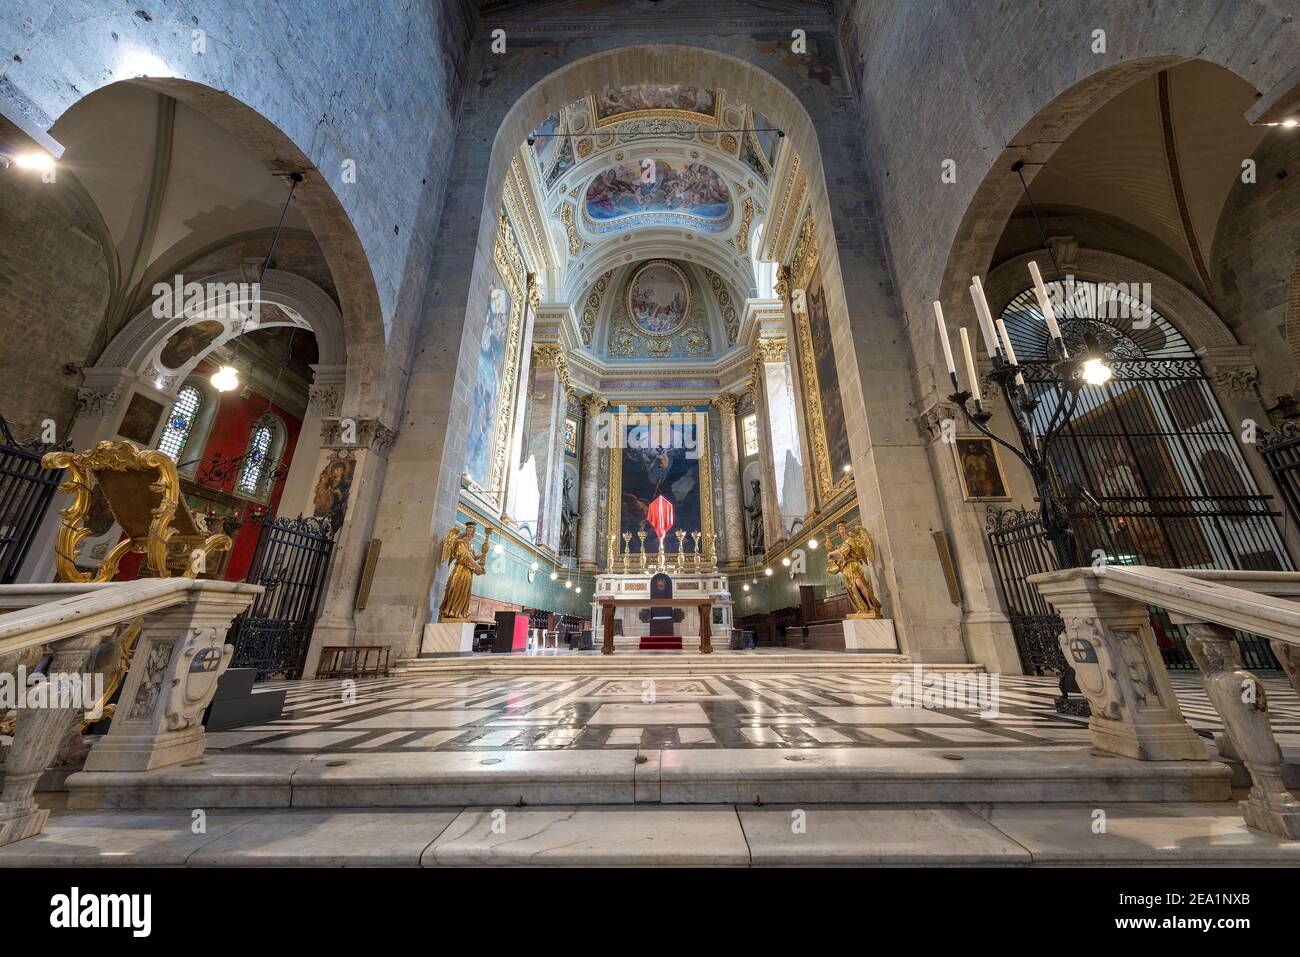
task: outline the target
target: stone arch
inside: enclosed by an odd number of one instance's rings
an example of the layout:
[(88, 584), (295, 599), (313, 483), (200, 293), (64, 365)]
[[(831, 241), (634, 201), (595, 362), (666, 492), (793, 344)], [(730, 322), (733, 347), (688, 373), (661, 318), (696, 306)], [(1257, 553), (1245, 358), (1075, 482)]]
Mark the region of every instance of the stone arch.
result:
[[(1032, 185), (1034, 174), (1048, 163), (1055, 152), (1083, 122), (1123, 90), (1160, 71), (1198, 57), (1172, 54), (1129, 59), (1084, 76), (1039, 108), (1011, 138), (988, 167), (963, 212), (946, 257), (937, 293), (944, 303), (960, 303), (963, 310), (970, 301), (966, 291), (972, 275), (983, 275), (989, 268), (998, 242), (1024, 191), (1012, 166), (1023, 161), (1025, 179)], [(938, 344), (933, 334), (914, 340), (924, 370), (922, 388), (933, 396), (944, 387)], [(1225, 62), (1215, 64), (1232, 71)]]
[[(330, 269), (338, 295), (342, 319), (341, 330), (347, 357), (358, 374), (351, 376), (343, 405), (355, 414), (379, 415), (396, 387), (387, 374), (385, 355), (389, 318), (385, 317), (367, 253), (339, 196), (323, 174), (295, 141), (269, 118), (231, 94), (197, 81), (172, 76), (142, 76), (116, 82), (133, 83), (173, 98), (197, 110), (228, 133), (277, 177), (297, 173), (304, 177), (295, 190), (293, 202), (306, 219)], [(62, 103), (62, 112), (66, 112), (77, 101)]]
[[(1238, 346), (1237, 338), (1214, 310), (1184, 285), (1158, 269), (1124, 256), (1080, 246), (1068, 265), (1062, 262), (1062, 269), (1079, 280), (1095, 282), (1113, 282), (1122, 277), (1127, 282), (1150, 283), (1152, 290), (1152, 301), (1157, 310), (1177, 328), (1195, 351)], [(1029, 261), (1042, 261), (1047, 253), (1040, 251), (1015, 257), (1000, 264), (986, 275), (984, 286), (991, 313), (997, 318), (1012, 299), (1031, 285), (1028, 267)]]

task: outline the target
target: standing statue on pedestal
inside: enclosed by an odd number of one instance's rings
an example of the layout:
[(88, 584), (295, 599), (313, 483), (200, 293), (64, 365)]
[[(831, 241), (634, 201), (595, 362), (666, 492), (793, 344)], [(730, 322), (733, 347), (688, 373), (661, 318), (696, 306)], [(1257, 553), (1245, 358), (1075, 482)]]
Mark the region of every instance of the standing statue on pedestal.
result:
[(827, 567), (830, 572), (842, 575), (847, 593), (855, 609), (850, 618), (880, 618), (881, 605), (874, 593), (868, 571), (869, 565), (874, 559), (874, 546), (866, 529), (858, 524), (851, 534), (842, 522), (835, 527), (843, 540), (842, 544), (828, 553)]
[(572, 479), (566, 475), (564, 479), (560, 516), (560, 555), (572, 555), (575, 550), (575, 520), (580, 513), (572, 506)]
[(748, 514), (749, 548), (751, 554), (762, 554), (765, 548), (765, 542), (763, 518), (763, 510), (760, 481), (754, 478), (751, 482), (752, 493), (750, 503), (745, 507)]
[(439, 620), (443, 622), (467, 622), (473, 576), (485, 574), (485, 563), (491, 532), (490, 528), (485, 529), (485, 537), (481, 550), (477, 556), (473, 553), (472, 544), (477, 523), (468, 520), (463, 531), (453, 525), (442, 542), (440, 562), (454, 565), (448, 577), (439, 611)]

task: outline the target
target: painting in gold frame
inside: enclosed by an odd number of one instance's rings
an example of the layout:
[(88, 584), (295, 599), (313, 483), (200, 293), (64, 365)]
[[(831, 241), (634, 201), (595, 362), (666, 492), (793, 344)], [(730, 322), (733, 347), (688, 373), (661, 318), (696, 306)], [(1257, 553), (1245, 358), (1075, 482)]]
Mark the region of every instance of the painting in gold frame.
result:
[(968, 436), (955, 436), (952, 446), (964, 500), (968, 502), (1009, 501), (1011, 496), (1008, 482), (995, 441), (983, 436)]

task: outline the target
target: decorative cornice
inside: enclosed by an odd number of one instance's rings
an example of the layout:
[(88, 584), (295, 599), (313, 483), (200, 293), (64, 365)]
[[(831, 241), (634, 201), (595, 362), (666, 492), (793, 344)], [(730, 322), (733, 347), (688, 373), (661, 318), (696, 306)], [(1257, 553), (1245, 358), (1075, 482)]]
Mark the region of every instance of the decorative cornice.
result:
[(76, 400), (76, 416), (99, 417), (114, 408), (121, 395), (120, 390), (116, 387), (108, 389), (94, 389), (83, 387), (78, 389)]
[(321, 428), (322, 448), (361, 449), (370, 451), (382, 458), (386, 458), (397, 437), (397, 431), (386, 426), (379, 419), (363, 418), (352, 420), (355, 424), (355, 443), (342, 442), (343, 423), (348, 422), (348, 418), (329, 417), (322, 419)]

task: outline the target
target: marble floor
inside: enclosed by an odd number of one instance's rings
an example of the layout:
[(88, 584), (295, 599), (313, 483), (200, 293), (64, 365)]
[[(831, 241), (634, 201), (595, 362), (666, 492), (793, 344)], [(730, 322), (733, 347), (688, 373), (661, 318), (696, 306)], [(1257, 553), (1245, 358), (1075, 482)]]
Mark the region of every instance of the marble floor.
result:
[[(353, 682), (311, 681), (291, 684), (283, 718), (267, 724), (208, 734), (208, 749), (232, 754), (403, 753), (426, 751), (498, 751), (714, 748), (921, 748), (968, 749), (1078, 746), (1087, 742), (1086, 720), (1058, 714), (1052, 706), (1057, 687), (1053, 679), (999, 676), (994, 696), (969, 702), (970, 707), (895, 708), (890, 674), (714, 675), (690, 677), (393, 677)], [(1274, 730), (1283, 748), (1300, 748), (1300, 703), (1282, 675), (1264, 675)], [(1207, 738), (1221, 726), (1195, 674), (1174, 674), (1173, 680), (1187, 720)]]

